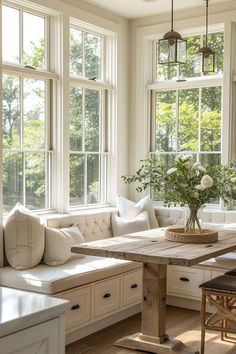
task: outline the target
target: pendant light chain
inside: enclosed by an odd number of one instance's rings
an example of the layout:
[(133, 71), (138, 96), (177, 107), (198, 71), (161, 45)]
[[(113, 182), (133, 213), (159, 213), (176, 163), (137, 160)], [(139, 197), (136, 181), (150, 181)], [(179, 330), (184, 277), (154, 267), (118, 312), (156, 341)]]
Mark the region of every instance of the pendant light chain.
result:
[(210, 0), (206, 0), (206, 47), (208, 47), (208, 9), (209, 3), (208, 5), (209, 1)]
[(173, 31), (174, 30), (173, 25), (174, 20), (173, 15), (174, 17), (173, 12), (173, 1), (175, 0), (172, 0), (171, 14), (171, 31)]

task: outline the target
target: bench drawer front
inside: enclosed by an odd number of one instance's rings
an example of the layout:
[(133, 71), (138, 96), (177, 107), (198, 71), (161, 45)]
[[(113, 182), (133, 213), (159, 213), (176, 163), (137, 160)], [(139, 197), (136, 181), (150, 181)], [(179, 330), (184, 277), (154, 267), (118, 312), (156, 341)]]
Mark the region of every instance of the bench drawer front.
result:
[(137, 270), (139, 271), (132, 272), (128, 274), (125, 274), (123, 278), (123, 300), (124, 306), (128, 306), (136, 303), (141, 302), (142, 296), (142, 270)]
[(120, 306), (120, 279), (121, 278), (118, 277), (114, 278), (97, 283), (94, 286), (94, 312), (95, 318), (108, 314), (117, 310), (119, 310)]
[(91, 288), (92, 287), (89, 286), (61, 294), (62, 298), (70, 301), (70, 306), (67, 312), (66, 317), (66, 330), (76, 327), (80, 326), (87, 322), (91, 320)]
[(167, 285), (167, 291), (169, 295), (176, 295), (184, 297), (197, 298), (198, 300), (201, 296), (201, 290), (199, 289), (199, 285), (204, 282), (204, 273), (202, 269), (198, 269), (183, 267), (177, 267), (173, 266), (168, 268)]

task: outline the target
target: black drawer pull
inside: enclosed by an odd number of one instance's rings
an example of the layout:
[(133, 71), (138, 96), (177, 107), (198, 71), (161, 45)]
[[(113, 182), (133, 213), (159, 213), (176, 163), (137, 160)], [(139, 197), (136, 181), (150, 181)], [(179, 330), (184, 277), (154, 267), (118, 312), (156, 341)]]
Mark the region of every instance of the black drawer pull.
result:
[(184, 282), (189, 282), (189, 279), (185, 277), (180, 277), (180, 280)]
[(80, 305), (78, 304), (74, 305), (71, 307), (71, 310), (78, 310), (80, 307)]
[(105, 293), (107, 294), (104, 294), (103, 298), (105, 298), (103, 299), (107, 298), (111, 297), (111, 294), (109, 293)]
[(131, 287), (133, 289), (138, 288), (138, 284), (132, 284)]

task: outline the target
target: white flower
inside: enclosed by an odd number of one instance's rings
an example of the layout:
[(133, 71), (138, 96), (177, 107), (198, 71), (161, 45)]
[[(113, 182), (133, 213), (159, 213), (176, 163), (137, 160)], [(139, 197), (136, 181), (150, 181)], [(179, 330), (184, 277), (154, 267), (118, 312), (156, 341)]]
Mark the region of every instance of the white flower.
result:
[(203, 191), (205, 190), (205, 186), (204, 188), (201, 184), (197, 185), (195, 187), (196, 190)]
[(182, 160), (183, 156), (182, 154), (178, 154), (175, 159), (177, 161)]
[(185, 162), (186, 162), (193, 159), (193, 155), (189, 154), (188, 155), (184, 155), (182, 158), (182, 161)]
[(201, 165), (200, 164), (197, 168), (197, 170), (201, 172), (206, 173), (206, 169)]
[(195, 162), (192, 167), (194, 169), (198, 169), (199, 166), (201, 166), (199, 162)]
[[(199, 197), (199, 192), (198, 191), (194, 191), (193, 194), (194, 197), (197, 198)], [(196, 188), (196, 187), (195, 186), (195, 188)]]
[(168, 173), (169, 175), (175, 173), (177, 170), (178, 169), (174, 167), (170, 169), (167, 171), (167, 175)]
[(231, 182), (234, 183), (236, 183), (236, 177), (232, 177), (234, 178), (231, 178)]
[(213, 184), (213, 179), (208, 175), (204, 175), (201, 180), (201, 183), (202, 187), (206, 188), (210, 188)]

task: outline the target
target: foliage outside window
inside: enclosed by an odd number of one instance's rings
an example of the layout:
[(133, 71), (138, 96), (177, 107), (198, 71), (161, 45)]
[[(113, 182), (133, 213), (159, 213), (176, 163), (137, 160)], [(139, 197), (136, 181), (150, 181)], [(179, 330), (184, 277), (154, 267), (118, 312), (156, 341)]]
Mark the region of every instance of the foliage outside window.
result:
[[(204, 37), (203, 35), (188, 37), (188, 49), (187, 64), (176, 67), (171, 66), (167, 67), (161, 66), (157, 64), (157, 80), (155, 87), (152, 91), (153, 113), (153, 135), (151, 156), (162, 162), (166, 167), (171, 167), (179, 153), (192, 153), (195, 162), (198, 162), (205, 166), (213, 166), (221, 163), (221, 136), (222, 114), (223, 57), (224, 45), (224, 34), (220, 32), (218, 33), (213, 33), (209, 35), (209, 44), (217, 53), (217, 69), (215, 74), (211, 78), (217, 77), (216, 84), (212, 83), (210, 77), (195, 72), (194, 67), (195, 54), (202, 44)], [(165, 87), (161, 90), (161, 83), (166, 81)], [(182, 81), (177, 84), (176, 79)], [(155, 196), (156, 199), (161, 196)]]
[(18, 201), (32, 209), (45, 209), (50, 207), (50, 163), (51, 159), (50, 142), (48, 137), (49, 125), (48, 109), (49, 97), (49, 79), (40, 78), (40, 70), (36, 79), (28, 70), (26, 77), (20, 68), (29, 66), (39, 70), (47, 68), (48, 62), (46, 46), (47, 35), (46, 31), (48, 19), (39, 13), (29, 13), (19, 8), (3, 6), (2, 20), (3, 63), (8, 64), (8, 70), (3, 73), (2, 100), (3, 118), (3, 210), (8, 212)]
[(106, 119), (104, 107), (107, 103), (105, 99), (106, 93), (106, 89), (100, 88), (96, 81), (104, 81), (103, 74), (103, 53), (102, 48), (105, 39), (99, 35), (82, 30), (76, 27), (71, 27), (70, 38), (70, 71), (71, 75), (70, 98), (70, 202), (70, 206), (104, 203), (106, 202), (106, 182), (107, 160), (107, 154), (105, 150), (106, 142)]

